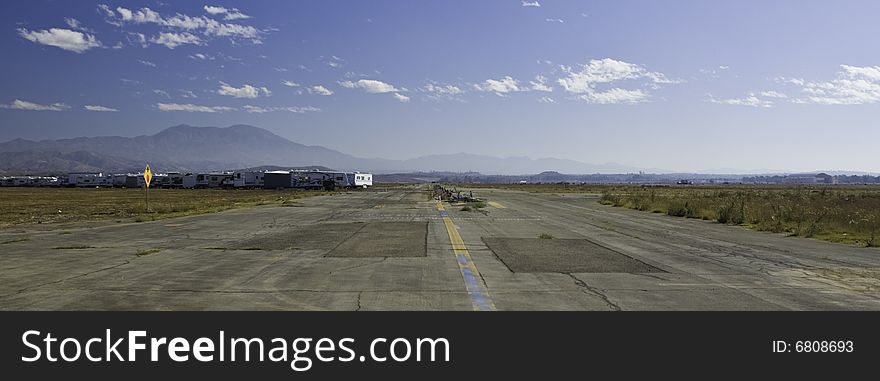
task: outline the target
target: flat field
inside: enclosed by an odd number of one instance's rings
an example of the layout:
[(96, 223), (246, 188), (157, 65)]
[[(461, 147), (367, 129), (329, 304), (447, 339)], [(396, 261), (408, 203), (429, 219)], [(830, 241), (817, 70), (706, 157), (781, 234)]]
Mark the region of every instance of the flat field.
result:
[(328, 194), (318, 191), (233, 190), (197, 189), (149, 189), (149, 211), (146, 210), (144, 189), (96, 188), (0, 188), (0, 228), (17, 225), (112, 220), (120, 222), (137, 222), (215, 212), (229, 209), (262, 205), (296, 206), (299, 198)]

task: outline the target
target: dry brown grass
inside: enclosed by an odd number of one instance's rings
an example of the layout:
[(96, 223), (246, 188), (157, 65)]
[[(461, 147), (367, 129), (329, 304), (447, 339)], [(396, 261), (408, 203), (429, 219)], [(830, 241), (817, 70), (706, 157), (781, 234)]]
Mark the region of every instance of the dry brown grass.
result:
[(291, 200), (313, 196), (330, 194), (332, 192), (288, 190), (284, 191), (262, 190), (168, 189), (151, 189), (149, 195), (149, 211), (145, 211), (144, 194), (143, 189), (124, 189), (102, 188), (98, 189), (62, 188), (0, 188), (0, 227), (5, 227), (24, 224), (77, 222), (84, 221), (114, 220), (122, 222), (137, 222), (174, 217), (215, 212), (229, 209), (265, 205), (290, 205)]

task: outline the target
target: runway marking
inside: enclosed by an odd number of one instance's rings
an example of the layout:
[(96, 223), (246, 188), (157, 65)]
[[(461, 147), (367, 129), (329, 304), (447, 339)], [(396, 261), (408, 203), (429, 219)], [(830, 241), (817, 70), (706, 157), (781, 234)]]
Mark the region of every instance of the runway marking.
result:
[(497, 310), (491, 298), (479, 272), (471, 257), (467, 248), (460, 236), (442, 203), (438, 202), (437, 209), (443, 221), (449, 236), (456, 259), (463, 277), (464, 282), (475, 311), (492, 311)]
[(500, 209), (504, 209), (507, 208), (503, 205), (497, 202), (493, 201), (489, 201), (488, 204), (493, 207), (496, 208)]

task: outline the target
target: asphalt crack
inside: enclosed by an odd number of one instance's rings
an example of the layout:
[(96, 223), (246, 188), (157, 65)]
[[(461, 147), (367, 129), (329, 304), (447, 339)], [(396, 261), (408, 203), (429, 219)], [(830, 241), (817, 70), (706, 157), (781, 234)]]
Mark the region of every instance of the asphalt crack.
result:
[(64, 278), (54, 281), (44, 283), (21, 289), (17, 291), (13, 294), (7, 295), (2, 296), (7, 297), (13, 295), (17, 295), (27, 291), (36, 289), (55, 284), (62, 283), (74, 279), (88, 276), (96, 273), (113, 269), (130, 264), (132, 262), (129, 260), (123, 261), (125, 262), (114, 265), (91, 271), (81, 274)]
[(620, 307), (609, 299), (607, 295), (606, 295), (598, 289), (587, 284), (583, 280), (579, 279), (572, 274), (567, 272), (566, 276), (567, 275), (573, 279), (575, 284), (585, 291), (583, 293), (589, 293), (597, 296), (603, 300), (611, 311), (621, 311)]

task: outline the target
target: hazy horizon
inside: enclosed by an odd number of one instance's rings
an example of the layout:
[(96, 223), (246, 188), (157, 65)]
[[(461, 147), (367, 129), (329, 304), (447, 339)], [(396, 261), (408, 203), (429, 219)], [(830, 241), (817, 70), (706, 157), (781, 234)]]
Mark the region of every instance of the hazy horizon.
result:
[(173, 5), (155, 1), (125, 2), (91, 2), (37, 1), (5, 4), (0, 20), (0, 44), (8, 58), (0, 62), (0, 142), (20, 138), (35, 140), (95, 136), (149, 136), (176, 124), (224, 127), (241, 123), (264, 128), (299, 144), (318, 145), (363, 158), (410, 159), (430, 155), (460, 153), (502, 157), (559, 158), (591, 164), (609, 163), (682, 172), (740, 171), (744, 173), (831, 170), (880, 173), (876, 144), (880, 137), (876, 124), (880, 111), (880, 53), (860, 41), (880, 30), (873, 18), (880, 6), (873, 2), (744, 1), (735, 3), (622, 1), (606, 4), (540, 1), (466, 2), (191, 2)]

